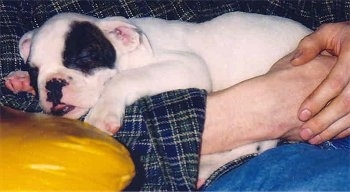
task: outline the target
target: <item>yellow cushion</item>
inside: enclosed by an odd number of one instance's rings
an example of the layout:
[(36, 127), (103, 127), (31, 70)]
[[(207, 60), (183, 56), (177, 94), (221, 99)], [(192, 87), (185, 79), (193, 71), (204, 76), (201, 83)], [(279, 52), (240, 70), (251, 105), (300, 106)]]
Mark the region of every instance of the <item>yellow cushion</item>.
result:
[(80, 190), (84, 191), (89, 190), (102, 190), (119, 191), (126, 187), (132, 179), (135, 172), (133, 163), (128, 152), (124, 146), (111, 137), (95, 128), (76, 120), (72, 120), (40, 114), (31, 114), (20, 112), (4, 107), (0, 107), (0, 190)]

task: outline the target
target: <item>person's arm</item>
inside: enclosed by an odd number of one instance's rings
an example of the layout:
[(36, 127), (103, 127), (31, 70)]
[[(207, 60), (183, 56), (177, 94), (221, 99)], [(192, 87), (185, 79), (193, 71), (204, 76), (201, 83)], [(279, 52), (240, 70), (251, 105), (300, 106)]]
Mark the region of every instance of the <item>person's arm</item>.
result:
[(329, 56), (319, 56), (307, 65), (302, 65), (297, 67), (293, 67), (290, 61), (292, 58), (292, 53), (277, 62), (267, 74), (240, 83), (222, 91), (214, 93), (208, 96), (207, 103), (205, 127), (203, 132), (201, 153), (205, 154), (228, 150), (246, 144), (258, 141), (281, 138), (285, 138), (295, 140), (300, 140), (299, 133), (299, 129), (303, 122), (298, 119), (297, 112), (299, 107), (302, 102), (307, 96), (326, 76), (336, 60)]
[(301, 105), (299, 111), (299, 119), (306, 122), (303, 126), (300, 134), (303, 139), (308, 141), (313, 144), (318, 144), (335, 137), (340, 138), (350, 135), (350, 56), (350, 21), (345, 22), (328, 24), (322, 25), (319, 29), (302, 40), (299, 45), (295, 57), (292, 62), (295, 65), (300, 65), (305, 63), (312, 59), (323, 51), (325, 51), (337, 57), (337, 61), (335, 66), (327, 77), (305, 100)]

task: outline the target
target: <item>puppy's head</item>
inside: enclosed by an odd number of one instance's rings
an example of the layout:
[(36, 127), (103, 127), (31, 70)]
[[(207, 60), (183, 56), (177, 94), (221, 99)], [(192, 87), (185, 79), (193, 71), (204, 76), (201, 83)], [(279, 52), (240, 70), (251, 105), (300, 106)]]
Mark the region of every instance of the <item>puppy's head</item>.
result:
[(147, 41), (143, 40), (145, 37), (135, 26), (129, 23), (125, 18), (117, 17), (101, 19), (72, 13), (66, 13), (55, 16), (47, 21), (39, 28), (29, 32), (24, 35), (19, 42), (20, 54), (23, 59), (33, 68), (38, 71), (37, 84), (40, 101), (41, 105), (45, 112), (70, 118), (78, 118), (83, 115), (95, 104), (101, 93), (105, 84), (118, 70), (118, 58), (135, 51)]

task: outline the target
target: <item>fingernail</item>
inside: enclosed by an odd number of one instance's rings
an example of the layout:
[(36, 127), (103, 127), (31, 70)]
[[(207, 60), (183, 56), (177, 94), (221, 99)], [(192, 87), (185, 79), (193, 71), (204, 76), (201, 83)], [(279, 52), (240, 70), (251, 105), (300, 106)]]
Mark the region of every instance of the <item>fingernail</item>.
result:
[(313, 133), (311, 130), (312, 129), (306, 128), (304, 129), (302, 129), (300, 133), (301, 138), (305, 140), (309, 140), (311, 137), (312, 139)]
[(314, 145), (322, 143), (322, 138), (318, 135), (309, 140), (310, 145), (311, 144), (315, 144)]
[(306, 120), (310, 119), (311, 115), (311, 111), (307, 109), (305, 109), (301, 111), (299, 115), (299, 119), (302, 121), (308, 121)]

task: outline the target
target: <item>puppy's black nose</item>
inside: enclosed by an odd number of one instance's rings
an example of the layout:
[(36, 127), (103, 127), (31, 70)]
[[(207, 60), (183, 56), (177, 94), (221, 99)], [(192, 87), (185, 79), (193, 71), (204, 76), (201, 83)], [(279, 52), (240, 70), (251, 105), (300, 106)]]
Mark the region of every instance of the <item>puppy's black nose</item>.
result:
[(52, 102), (53, 104), (53, 106), (56, 106), (58, 104), (60, 104), (60, 101), (62, 97), (62, 88), (67, 85), (68, 85), (68, 82), (66, 80), (62, 79), (58, 79), (54, 78), (56, 79), (51, 79), (51, 80), (47, 82), (45, 87), (47, 90), (47, 101)]

